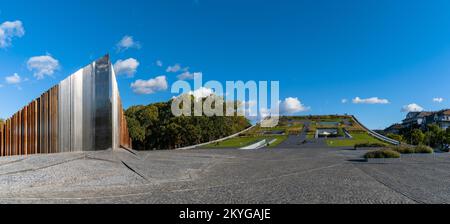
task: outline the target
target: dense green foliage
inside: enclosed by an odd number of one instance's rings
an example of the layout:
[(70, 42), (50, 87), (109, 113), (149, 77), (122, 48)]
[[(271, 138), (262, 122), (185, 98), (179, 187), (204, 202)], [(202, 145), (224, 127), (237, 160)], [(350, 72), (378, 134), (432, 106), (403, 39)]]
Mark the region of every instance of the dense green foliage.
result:
[(392, 146), (384, 148), (379, 150), (373, 151), (366, 153), (364, 157), (367, 158), (399, 158), (401, 154), (430, 154), (434, 152), (434, 151), (431, 147), (423, 145), (415, 146), (403, 145), (399, 145), (397, 146)]
[(422, 145), (420, 145), (415, 148), (415, 153), (425, 153), (430, 154), (434, 152), (434, 151), (431, 147)]
[(388, 144), (380, 143), (358, 143), (360, 144), (355, 144), (355, 149), (360, 148), (377, 148), (386, 147), (387, 145)]
[(397, 146), (393, 146), (388, 149), (390, 149), (397, 152), (401, 154), (411, 154), (415, 153), (415, 151), (414, 147), (406, 145), (399, 145)]
[(399, 145), (397, 146), (392, 146), (385, 149), (387, 149), (398, 152), (398, 153), (403, 154), (415, 154), (413, 153), (420, 154), (426, 154), (424, 153), (430, 154), (434, 152), (434, 151), (431, 147), (423, 145), (415, 146), (403, 145)]
[(411, 134), (410, 138), (411, 136), (410, 144), (416, 145), (423, 144), (423, 143), (425, 139), (425, 135), (422, 131), (418, 129), (414, 129), (411, 133)]
[(231, 117), (221, 116), (215, 116), (211, 117), (205, 116), (186, 116), (176, 117), (172, 114), (171, 107), (172, 101), (167, 102), (151, 104), (147, 106), (132, 106), (125, 111), (130, 135), (133, 141), (133, 148), (139, 150), (171, 149), (203, 143), (222, 138), (233, 134), (245, 129), (251, 125), (245, 117), (235, 116)]
[(404, 142), (405, 141), (402, 135), (389, 133), (389, 134), (386, 135), (386, 137), (387, 137), (394, 140), (401, 142)]
[(450, 144), (450, 129), (444, 130), (439, 127), (440, 126), (434, 125), (429, 125), (424, 132), (420, 128), (402, 130), (402, 134), (407, 143), (415, 145), (425, 145), (437, 148), (441, 147), (445, 144)]
[(446, 131), (445, 136), (446, 140), (445, 141), (446, 144), (450, 144), (450, 129), (449, 127)]
[(381, 158), (400, 158), (401, 154), (397, 152), (392, 150), (387, 149), (383, 149), (381, 150), (371, 151), (365, 154), (364, 156), (366, 159)]

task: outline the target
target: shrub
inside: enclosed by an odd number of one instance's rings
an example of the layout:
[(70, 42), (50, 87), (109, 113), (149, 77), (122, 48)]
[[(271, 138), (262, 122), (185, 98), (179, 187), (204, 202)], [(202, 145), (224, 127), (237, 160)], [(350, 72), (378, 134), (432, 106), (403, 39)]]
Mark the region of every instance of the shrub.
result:
[(429, 154), (434, 152), (434, 151), (431, 147), (423, 145), (420, 145), (415, 148), (415, 153), (427, 153)]
[(377, 158), (400, 158), (400, 153), (397, 152), (392, 150), (386, 149), (381, 149), (383, 150), (378, 150), (369, 152), (364, 155), (364, 158), (368, 159)]
[(402, 142), (404, 141), (404, 137), (402, 135), (389, 133), (389, 134), (386, 135), (386, 137), (390, 138), (397, 141)]
[(404, 145), (399, 145), (397, 146), (393, 146), (389, 148), (390, 150), (395, 151), (402, 154), (411, 154), (415, 153), (415, 149), (413, 147)]
[(385, 147), (388, 145), (381, 143), (362, 143), (358, 144), (355, 144), (355, 149), (357, 148), (372, 147)]

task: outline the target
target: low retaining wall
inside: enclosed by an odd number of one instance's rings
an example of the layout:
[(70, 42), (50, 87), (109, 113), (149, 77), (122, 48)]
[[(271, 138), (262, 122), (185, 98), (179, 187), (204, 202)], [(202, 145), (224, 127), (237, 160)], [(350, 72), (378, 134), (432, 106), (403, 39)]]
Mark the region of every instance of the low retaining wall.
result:
[(204, 143), (203, 143), (196, 145), (179, 148), (175, 149), (176, 150), (186, 150), (193, 149), (204, 146), (215, 143), (221, 142), (238, 136), (252, 129), (258, 125), (254, 125), (242, 131), (227, 137), (220, 139)]
[(265, 139), (263, 140), (248, 146), (241, 148), (240, 149), (246, 150), (257, 149), (262, 148), (266, 146), (267, 146), (267, 140)]
[(386, 142), (395, 145), (400, 145), (400, 142), (389, 138), (373, 131), (369, 129), (360, 122), (356, 118), (355, 116), (352, 116), (352, 119), (364, 129), (372, 136), (384, 142)]
[(346, 137), (350, 138), (354, 138), (353, 137), (346, 129), (343, 129), (344, 133), (346, 136)]

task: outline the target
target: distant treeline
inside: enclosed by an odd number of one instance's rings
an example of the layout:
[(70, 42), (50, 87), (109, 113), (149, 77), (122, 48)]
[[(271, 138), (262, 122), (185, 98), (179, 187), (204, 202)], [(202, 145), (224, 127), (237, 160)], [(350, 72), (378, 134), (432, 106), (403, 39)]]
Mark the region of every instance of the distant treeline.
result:
[[(142, 150), (174, 149), (176, 148), (204, 143), (231, 135), (252, 126), (247, 118), (240, 116), (234, 116), (230, 117), (224, 116), (215, 116), (211, 117), (205, 116), (186, 116), (176, 117), (172, 114), (171, 109), (172, 99), (168, 102), (156, 103), (145, 106), (142, 105), (129, 107), (125, 112), (127, 119), (130, 135), (133, 141), (133, 149)], [(236, 102), (234, 107), (238, 108)]]

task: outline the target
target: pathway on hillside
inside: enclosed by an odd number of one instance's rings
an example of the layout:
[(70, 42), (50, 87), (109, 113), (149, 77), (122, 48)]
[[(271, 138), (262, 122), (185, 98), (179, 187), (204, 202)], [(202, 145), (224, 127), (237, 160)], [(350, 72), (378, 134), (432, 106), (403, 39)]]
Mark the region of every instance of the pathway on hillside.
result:
[(310, 125), (310, 121), (305, 121), (304, 126), (302, 130), (299, 135), (289, 135), (287, 139), (275, 148), (322, 148), (327, 147), (325, 139), (307, 139), (307, 133)]

